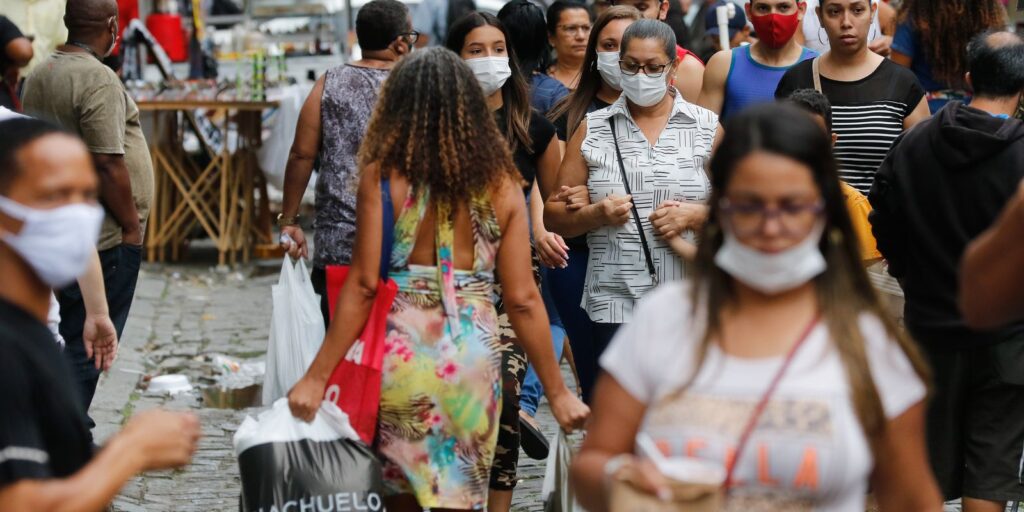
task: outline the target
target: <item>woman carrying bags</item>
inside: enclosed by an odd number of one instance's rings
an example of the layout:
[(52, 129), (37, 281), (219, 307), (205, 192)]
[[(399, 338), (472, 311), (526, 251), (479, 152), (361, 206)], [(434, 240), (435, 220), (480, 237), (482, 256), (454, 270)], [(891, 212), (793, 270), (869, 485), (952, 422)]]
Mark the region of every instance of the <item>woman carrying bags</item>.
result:
[(398, 284), (399, 293), (388, 316), (377, 447), (383, 461), (387, 508), (393, 512), (429, 509), (474, 510), (486, 506), (488, 477), (497, 439), (501, 376), (497, 314), (493, 304), (494, 271), (508, 277), (502, 298), (509, 306), (509, 321), (537, 368), (558, 423), (567, 430), (580, 426), (588, 411), (563, 383), (552, 350), (547, 317), (531, 272), (527, 212), (519, 177), (506, 144), (492, 144), (501, 137), (474, 74), (459, 57), (444, 49), (429, 49), (402, 59), (385, 83), (360, 154), (356, 247), (352, 265), (337, 304), (337, 315), (349, 321), (332, 323), (316, 359), (288, 396), (292, 414), (307, 421), (315, 415), (324, 396), (326, 380), (360, 334), (377, 291), (382, 243), (383, 200), (389, 196), (394, 213), (394, 241), (388, 276)]

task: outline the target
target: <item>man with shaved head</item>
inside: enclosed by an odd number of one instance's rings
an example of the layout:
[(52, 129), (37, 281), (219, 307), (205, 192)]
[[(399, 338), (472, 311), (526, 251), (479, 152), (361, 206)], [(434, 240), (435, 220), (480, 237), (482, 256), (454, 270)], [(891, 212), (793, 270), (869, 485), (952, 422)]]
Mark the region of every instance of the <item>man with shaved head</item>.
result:
[(899, 280), (905, 294), (905, 324), (931, 363), (935, 386), (927, 417), (927, 438), (931, 463), (947, 500), (963, 497), (963, 512), (1003, 512), (1007, 501), (1024, 501), (1024, 484), (1021, 480), (1024, 440), (1024, 321), (989, 330), (977, 330), (968, 325), (958, 307), (959, 265), (969, 243), (985, 231), (998, 217), (1024, 180), (1024, 123), (1014, 117), (1024, 90), (1024, 39), (1007, 31), (978, 35), (967, 47), (966, 81), (975, 94), (969, 107), (955, 100), (903, 136), (880, 167), (869, 196), (874, 212), (870, 217), (880, 250), (888, 261), (890, 273)]
[[(98, 247), (103, 270), (110, 316), (120, 338), (131, 305), (140, 266), (142, 238), (153, 192), (153, 172), (151, 159), (139, 121), (139, 111), (115, 73), (101, 62), (114, 48), (118, 31), (118, 8), (115, 0), (68, 0), (64, 17), (68, 33), (68, 40), (30, 73), (24, 84), (23, 104), (26, 114), (51, 121), (80, 136), (89, 151), (100, 181), (100, 198), (105, 214)], [(66, 354), (70, 357), (78, 379), (83, 408), (87, 411), (94, 394), (99, 374), (82, 341), (82, 329), (87, 315), (78, 285), (72, 285), (57, 292), (62, 317), (60, 331), (67, 343)]]

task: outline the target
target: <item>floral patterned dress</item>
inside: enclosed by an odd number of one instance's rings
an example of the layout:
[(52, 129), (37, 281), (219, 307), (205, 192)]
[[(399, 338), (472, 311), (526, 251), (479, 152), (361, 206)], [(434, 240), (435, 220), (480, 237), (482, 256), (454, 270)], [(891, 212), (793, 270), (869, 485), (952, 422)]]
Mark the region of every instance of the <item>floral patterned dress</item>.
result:
[(454, 229), (450, 207), (437, 206), (437, 266), (410, 265), (407, 260), (415, 242), (417, 229), (429, 203), (428, 194), (411, 191), (396, 224), (390, 276), (398, 284), (399, 292), (390, 313), (383, 368), (378, 446), (384, 465), (384, 479), (389, 494), (413, 494), (423, 508), (482, 509), (486, 505), (489, 471), (494, 457), (500, 409), (501, 387), (498, 318), (493, 301), (494, 265), (501, 235), (487, 194), (472, 198), (469, 207), (475, 247), (473, 271), (453, 268)]

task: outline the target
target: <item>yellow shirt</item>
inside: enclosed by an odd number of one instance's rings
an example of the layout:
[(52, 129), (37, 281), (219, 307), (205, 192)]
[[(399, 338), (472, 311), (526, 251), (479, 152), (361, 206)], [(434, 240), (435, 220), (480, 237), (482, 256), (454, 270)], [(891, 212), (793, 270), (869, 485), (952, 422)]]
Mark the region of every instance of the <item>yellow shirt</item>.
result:
[(841, 182), (842, 191), (845, 197), (847, 208), (859, 243), (862, 260), (867, 261), (873, 261), (883, 258), (877, 247), (877, 243), (872, 233), (868, 216), (872, 208), (867, 198), (857, 190), (845, 182)]
[(10, 21), (14, 23), (25, 36), (34, 38), (32, 44), (34, 55), (27, 67), (21, 69), (21, 76), (27, 76), (37, 64), (44, 60), (55, 51), (56, 47), (66, 42), (69, 33), (62, 20), (65, 12), (66, 0), (1, 0), (0, 5), (0, 15), (6, 16)]

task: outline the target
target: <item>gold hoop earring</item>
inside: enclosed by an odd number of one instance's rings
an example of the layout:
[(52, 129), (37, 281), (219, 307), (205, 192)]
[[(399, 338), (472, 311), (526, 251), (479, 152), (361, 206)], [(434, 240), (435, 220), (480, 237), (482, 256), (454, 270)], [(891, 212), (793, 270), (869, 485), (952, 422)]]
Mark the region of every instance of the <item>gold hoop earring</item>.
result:
[(834, 246), (838, 247), (842, 245), (844, 240), (844, 236), (842, 232), (838, 228), (834, 227), (829, 230), (829, 240)]

